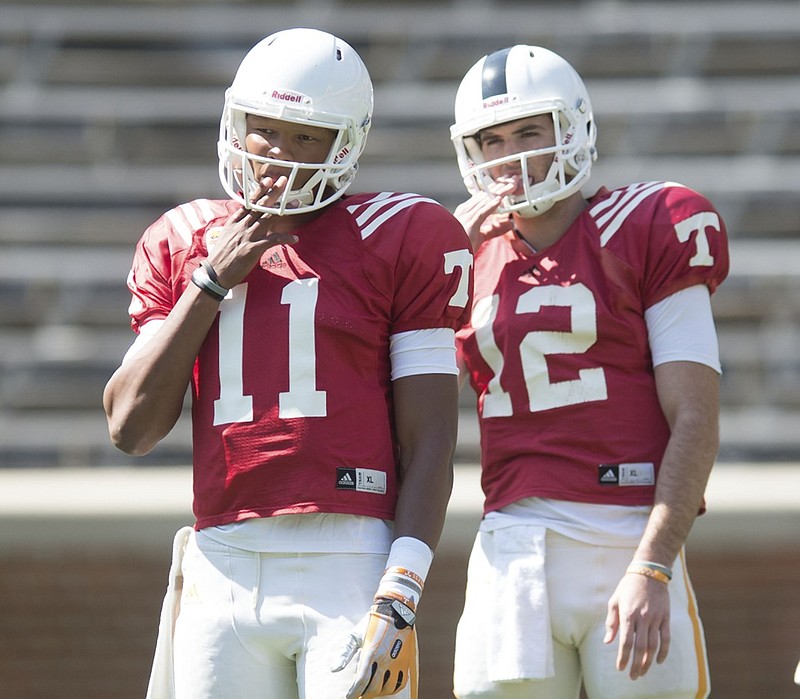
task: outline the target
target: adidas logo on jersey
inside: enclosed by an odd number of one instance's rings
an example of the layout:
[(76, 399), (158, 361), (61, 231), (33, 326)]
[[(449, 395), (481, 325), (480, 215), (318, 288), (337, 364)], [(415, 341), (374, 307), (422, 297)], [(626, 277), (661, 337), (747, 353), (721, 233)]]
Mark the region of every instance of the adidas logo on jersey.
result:
[(601, 464), (599, 467), (599, 483), (602, 485), (617, 485), (619, 482), (619, 466), (615, 465)]
[(286, 263), (282, 258), (279, 252), (275, 251), (270, 254), (269, 252), (261, 259), (260, 266), (264, 269), (272, 269), (286, 267)]
[(355, 469), (345, 468), (339, 467), (341, 468), (337, 468), (337, 489), (356, 490), (355, 473)]
[(655, 483), (655, 465), (650, 462), (636, 462), (638, 463), (604, 464), (599, 465), (599, 483), (602, 485), (629, 486), (653, 486)]

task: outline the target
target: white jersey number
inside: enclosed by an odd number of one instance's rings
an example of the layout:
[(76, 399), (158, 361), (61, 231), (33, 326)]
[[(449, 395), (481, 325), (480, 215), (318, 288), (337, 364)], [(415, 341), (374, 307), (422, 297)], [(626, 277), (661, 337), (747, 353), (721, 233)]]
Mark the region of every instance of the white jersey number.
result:
[[(552, 382), (548, 368), (547, 357), (562, 354), (580, 354), (585, 352), (597, 341), (596, 306), (592, 292), (581, 283), (568, 286), (535, 286), (520, 296), (515, 311), (519, 315), (539, 312), (545, 305), (570, 308), (571, 328), (570, 332), (554, 331), (531, 331), (523, 339), (519, 352), (530, 411), (534, 412), (607, 398), (607, 388), (604, 370), (600, 367), (579, 370), (577, 379)], [(493, 372), (483, 402), (483, 417), (499, 417), (512, 415), (511, 395), (500, 385), (506, 360), (496, 342), (493, 325), (496, 318), (499, 296), (481, 298), (473, 308), (472, 321), (480, 353)]]
[[(315, 321), (319, 289), (318, 277), (290, 281), (282, 290), (281, 304), (289, 306), (288, 339), (288, 378), (289, 390), (279, 394), (279, 417), (283, 419), (311, 417), (325, 417), (327, 413), (327, 393), (317, 389), (316, 363)], [(253, 397), (244, 391), (242, 366), (244, 331), (244, 315), (248, 289), (247, 282), (236, 286), (229, 297), (220, 304), (219, 333), (219, 367), (220, 397), (214, 402), (214, 426), (237, 422), (249, 422), (253, 420)], [(468, 301), (469, 276), (468, 271), (472, 264), (472, 256), (467, 249), (445, 254), (444, 272), (451, 275), (456, 269), (462, 270), (459, 285), (449, 303), (454, 306), (464, 307)]]
[[(303, 417), (323, 417), (327, 415), (327, 393), (316, 389), (315, 313), (318, 296), (318, 278), (310, 278), (292, 281), (283, 288), (281, 303), (289, 306), (288, 366), (289, 391), (279, 393), (279, 417), (283, 419)], [(244, 393), (242, 374), (244, 315), (248, 285), (244, 283), (232, 289), (232, 297), (220, 304), (219, 333), (219, 364), (220, 398), (214, 402), (214, 425), (238, 422), (249, 422), (253, 420), (253, 397)]]

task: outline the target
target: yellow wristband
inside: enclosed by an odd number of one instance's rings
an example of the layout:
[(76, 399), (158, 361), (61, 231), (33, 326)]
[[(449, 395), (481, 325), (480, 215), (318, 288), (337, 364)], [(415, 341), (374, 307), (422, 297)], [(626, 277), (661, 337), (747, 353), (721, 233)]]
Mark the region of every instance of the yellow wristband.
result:
[(671, 580), (673, 576), (673, 570), (667, 566), (650, 561), (642, 560), (634, 560), (629, 564), (636, 567), (640, 566), (659, 571), (665, 575)]
[(670, 583), (670, 578), (662, 572), (646, 566), (633, 564), (629, 566), (626, 571), (627, 574), (638, 574), (659, 581), (666, 585)]

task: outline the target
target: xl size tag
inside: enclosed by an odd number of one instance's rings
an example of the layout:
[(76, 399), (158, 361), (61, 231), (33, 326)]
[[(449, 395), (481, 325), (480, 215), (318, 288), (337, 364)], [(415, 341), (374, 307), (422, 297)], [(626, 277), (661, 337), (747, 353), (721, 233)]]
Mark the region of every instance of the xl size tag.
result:
[(600, 464), (599, 469), (598, 477), (600, 485), (623, 486), (649, 486), (655, 484), (655, 474), (654, 463), (643, 463), (615, 464)]
[(387, 489), (385, 472), (372, 469), (338, 467), (337, 474), (336, 488), (339, 489), (380, 494), (386, 494)]

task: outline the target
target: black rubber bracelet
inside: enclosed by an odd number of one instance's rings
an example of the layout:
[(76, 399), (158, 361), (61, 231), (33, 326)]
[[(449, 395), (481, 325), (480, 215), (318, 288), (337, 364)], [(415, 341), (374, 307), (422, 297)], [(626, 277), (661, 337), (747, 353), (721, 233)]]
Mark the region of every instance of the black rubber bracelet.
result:
[(219, 280), (217, 275), (211, 264), (206, 260), (201, 260), (200, 264), (206, 272), (211, 280), (216, 284), (219, 285)]
[(206, 281), (200, 273), (198, 268), (192, 275), (191, 279), (194, 284), (207, 294), (220, 303), (226, 296), (215, 292), (206, 282)]

